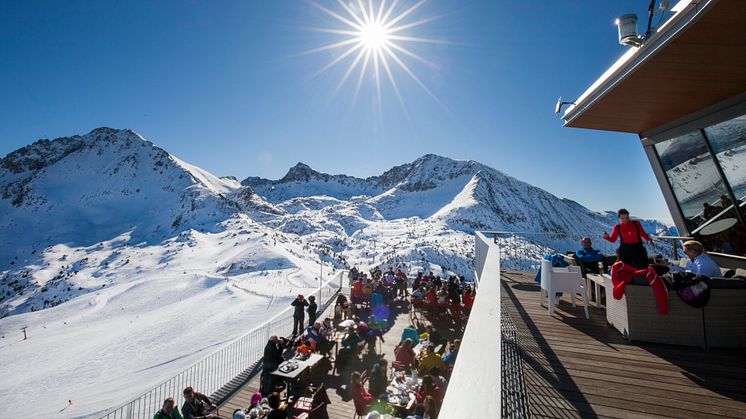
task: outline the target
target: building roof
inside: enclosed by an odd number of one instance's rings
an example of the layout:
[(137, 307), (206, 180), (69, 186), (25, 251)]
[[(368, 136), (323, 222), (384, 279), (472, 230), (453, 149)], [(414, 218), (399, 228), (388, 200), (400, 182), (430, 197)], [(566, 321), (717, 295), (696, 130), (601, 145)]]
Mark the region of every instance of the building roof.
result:
[(674, 14), (640, 47), (632, 47), (576, 100), (574, 105), (568, 108), (563, 116), (565, 126), (641, 134), (707, 107), (746, 92), (746, 0), (682, 0), (673, 9)]

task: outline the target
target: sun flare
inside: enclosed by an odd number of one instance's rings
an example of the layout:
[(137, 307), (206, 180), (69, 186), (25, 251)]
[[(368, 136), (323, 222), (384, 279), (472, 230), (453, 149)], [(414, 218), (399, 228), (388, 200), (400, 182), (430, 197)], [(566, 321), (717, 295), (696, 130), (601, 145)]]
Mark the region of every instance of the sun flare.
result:
[(305, 52), (310, 54), (325, 51), (341, 51), (334, 58), (315, 74), (320, 75), (340, 63), (347, 62), (347, 67), (333, 93), (335, 96), (350, 78), (356, 79), (353, 101), (357, 98), (362, 84), (366, 76), (373, 80), (379, 107), (381, 102), (382, 79), (386, 78), (405, 114), (406, 110), (395, 75), (400, 74), (413, 81), (438, 103), (442, 104), (413, 71), (410, 61), (414, 60), (431, 68), (437, 68), (437, 66), (414, 52), (409, 44), (446, 44), (447, 42), (406, 33), (439, 18), (433, 17), (410, 20), (427, 0), (420, 0), (408, 6), (399, 5), (399, 0), (394, 0), (389, 3), (385, 0), (337, 0), (338, 7), (330, 8), (311, 0), (312, 5), (334, 19), (334, 27), (324, 28), (308, 28), (311, 30), (335, 35), (343, 39)]
[(371, 50), (375, 52), (380, 51), (386, 44), (391, 42), (388, 31), (384, 26), (375, 21), (366, 23), (360, 30), (359, 39), (366, 49), (367, 50)]

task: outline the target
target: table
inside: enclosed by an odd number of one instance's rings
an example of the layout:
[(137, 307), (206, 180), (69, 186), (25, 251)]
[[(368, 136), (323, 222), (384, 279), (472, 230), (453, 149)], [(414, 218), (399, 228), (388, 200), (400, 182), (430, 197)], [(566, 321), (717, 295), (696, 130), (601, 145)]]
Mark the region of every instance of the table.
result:
[(726, 218), (711, 223), (700, 229), (699, 233), (702, 235), (711, 235), (719, 233), (724, 231), (730, 228), (738, 222), (735, 218)]
[(387, 403), (394, 411), (398, 415), (405, 416), (411, 412), (416, 402), (416, 392), (419, 388), (422, 382), (421, 377), (414, 380), (411, 377), (399, 372), (394, 374), (394, 377), (387, 388)]
[[(285, 399), (287, 399), (289, 395), (291, 382), (299, 378), (303, 372), (316, 365), (324, 356), (317, 354), (311, 354), (307, 359), (303, 360), (294, 358), (281, 363), (276, 370), (271, 373), (271, 375), (281, 378), (286, 384), (286, 395)], [(299, 366), (292, 371), (286, 372), (281, 371), (281, 368), (290, 362), (296, 362)]]
[[(594, 303), (597, 308), (600, 307), (600, 289), (601, 287), (605, 288), (607, 274), (595, 274), (587, 273), (586, 276), (586, 290), (589, 290), (591, 282), (594, 284), (594, 289), (596, 297)], [(608, 291), (607, 294), (608, 297)]]

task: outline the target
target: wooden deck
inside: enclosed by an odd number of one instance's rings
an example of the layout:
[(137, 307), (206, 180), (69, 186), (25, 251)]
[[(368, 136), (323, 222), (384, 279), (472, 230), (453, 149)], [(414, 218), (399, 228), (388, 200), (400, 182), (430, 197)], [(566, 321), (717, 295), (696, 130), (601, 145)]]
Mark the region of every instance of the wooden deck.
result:
[(585, 319), (581, 304), (573, 309), (566, 296), (555, 310), (553, 318), (548, 316), (546, 308), (539, 305), (539, 286), (533, 280), (534, 274), (520, 273), (502, 273), (502, 302), (517, 328), (518, 341), (522, 351), (523, 369), (530, 417), (572, 418), (581, 417), (675, 417), (682, 418), (705, 417), (746, 417), (746, 350), (714, 350), (642, 343), (628, 344), (617, 331), (606, 323), (604, 309), (591, 306), (589, 320)]
[[(402, 301), (395, 301), (390, 308), (389, 324), (391, 325), (384, 335), (385, 342), (377, 344), (376, 351), (382, 353), (389, 362), (389, 367), (394, 359), (394, 349), (400, 340), (404, 328), (408, 325), (413, 324), (419, 328), (424, 328), (425, 324), (432, 323), (445, 339), (450, 339), (461, 334), (462, 330), (457, 330), (447, 319), (433, 322), (420, 316), (412, 317), (408, 309), (409, 304)], [(323, 378), (331, 403), (328, 407), (328, 412), (331, 419), (342, 418), (347, 419), (354, 418), (354, 406), (347, 389), (349, 377), (344, 380), (339, 374), (332, 375), (330, 374)], [(245, 384), (224, 403), (220, 407), (220, 417), (230, 419), (236, 409), (244, 409), (248, 406), (252, 394), (259, 390), (259, 376), (258, 374)], [(376, 357), (364, 357), (362, 368), (370, 369)], [(359, 314), (362, 320), (366, 320), (368, 314), (367, 309), (361, 309)], [(330, 314), (326, 313), (322, 318)]]

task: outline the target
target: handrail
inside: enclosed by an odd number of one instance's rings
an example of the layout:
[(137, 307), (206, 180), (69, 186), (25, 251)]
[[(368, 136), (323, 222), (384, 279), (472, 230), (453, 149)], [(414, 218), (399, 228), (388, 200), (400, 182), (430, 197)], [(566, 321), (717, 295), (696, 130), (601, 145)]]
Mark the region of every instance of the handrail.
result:
[(500, 301), (501, 281), (499, 248), (481, 232), (475, 232), (475, 266), (480, 272), (476, 280), (480, 285), (462, 338), (458, 356), (446, 390), (439, 415), (442, 418), (454, 418), (499, 417), (501, 401), (499, 395), (501, 393), (500, 362), (495, 362), (501, 347), (502, 338), (500, 333), (495, 333), (501, 322)]
[[(158, 410), (166, 397), (173, 397), (179, 407), (183, 401), (182, 389), (192, 385), (196, 390), (206, 394), (212, 394), (221, 388), (242, 372), (261, 359), (265, 345), (271, 335), (288, 336), (292, 329), (292, 317), (287, 315), (294, 309), (289, 307), (242, 336), (235, 339), (191, 366), (136, 398), (117, 407), (102, 413), (101, 419), (134, 418), (149, 418)], [(332, 278), (325, 282), (310, 295), (317, 295), (320, 313), (333, 302), (341, 288), (345, 271), (342, 270)]]
[[(569, 251), (575, 251), (581, 248), (581, 238), (586, 237), (599, 237), (598, 232), (592, 233), (580, 231), (568, 232), (533, 232), (501, 231), (495, 230), (493, 231), (480, 231), (479, 234), (483, 236), (492, 236), (492, 241), (500, 247), (501, 266), (503, 270), (535, 271), (539, 269), (541, 259), (548, 253), (556, 253), (563, 254)], [(651, 236), (654, 240), (653, 251), (657, 253), (672, 253), (675, 261), (679, 256), (679, 250), (670, 239)], [(596, 240), (593, 247), (607, 255), (614, 255), (618, 245), (604, 240)], [(478, 260), (475, 256), (475, 274), (480, 275)]]

